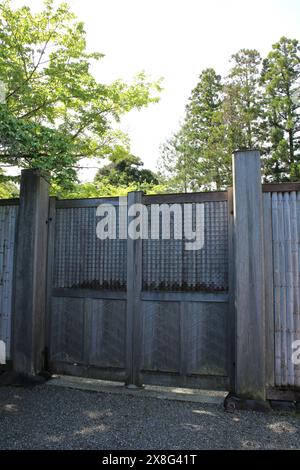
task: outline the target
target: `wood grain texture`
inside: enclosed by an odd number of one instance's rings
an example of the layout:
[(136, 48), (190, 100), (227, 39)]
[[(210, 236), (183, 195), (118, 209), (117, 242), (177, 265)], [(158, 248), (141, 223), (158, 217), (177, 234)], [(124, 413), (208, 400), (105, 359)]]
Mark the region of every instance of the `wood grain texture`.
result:
[(49, 205), (49, 185), (36, 170), (23, 170), (21, 178), (20, 199), (16, 245), (14, 299), (13, 338), (13, 365), (16, 372), (29, 375), (33, 375), (41, 371), (44, 365), (45, 331), (46, 285), (47, 250), (47, 237), (48, 233), (47, 224)]
[(266, 384), (269, 386), (275, 386), (275, 349), (274, 338), (275, 334), (274, 325), (274, 295), (273, 272), (273, 245), (272, 240), (273, 236), (272, 231), (272, 214), (271, 193), (263, 193), (263, 210), (264, 232), (264, 290), (265, 310), (266, 332)]
[(264, 281), (263, 270), (263, 235), (262, 202), (260, 156), (259, 152), (253, 151), (235, 153), (233, 159), (234, 201), (234, 230), (235, 252), (235, 295), (236, 317), (236, 393), (242, 396), (255, 399), (265, 399), (265, 330), (263, 285)]
[[(128, 236), (127, 241), (127, 305), (126, 328), (126, 384), (139, 386), (142, 384), (140, 375), (141, 363), (142, 337), (140, 294), (142, 289), (142, 238), (134, 240)], [(128, 211), (132, 205), (142, 203), (143, 196), (141, 192), (132, 192), (128, 194)], [(133, 218), (128, 215), (128, 226)]]

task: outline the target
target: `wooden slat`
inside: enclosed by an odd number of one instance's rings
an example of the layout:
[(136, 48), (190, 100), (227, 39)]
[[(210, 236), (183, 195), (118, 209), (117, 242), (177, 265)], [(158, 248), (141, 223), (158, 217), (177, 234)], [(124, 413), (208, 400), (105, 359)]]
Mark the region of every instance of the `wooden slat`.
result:
[(236, 394), (255, 399), (265, 400), (265, 332), (263, 278), (263, 218), (261, 184), (260, 153), (255, 151), (241, 152), (234, 153), (233, 165), (234, 195), (234, 229), (235, 251), (235, 296), (236, 318)]
[(280, 386), (281, 382), (281, 330), (280, 307), (280, 268), (279, 245), (279, 230), (278, 226), (279, 222), (278, 217), (278, 194), (273, 192), (272, 197), (272, 222), (273, 244), (273, 263), (274, 301), (274, 312), (275, 356), (275, 384)]
[(264, 276), (265, 298), (265, 311), (266, 333), (266, 381), (269, 386), (274, 386), (275, 382), (274, 374), (275, 362), (274, 329), (274, 309), (273, 262), (272, 235), (272, 218), (271, 195), (270, 193), (263, 193), (263, 200), (264, 230)]
[(0, 206), (4, 206), (19, 205), (19, 199), (14, 198), (16, 199), (0, 199)]
[[(292, 289), (293, 309), (291, 313), (292, 317), (292, 337), (295, 341), (300, 335), (300, 329), (298, 323), (300, 303), (299, 300), (299, 260), (298, 247), (300, 239), (299, 237), (297, 223), (297, 192), (292, 192), (290, 196), (290, 206), (291, 228), (291, 239), (292, 261)], [(294, 376), (293, 380), (295, 385), (300, 385), (300, 382), (298, 376), (297, 366), (293, 364), (294, 368)]]
[(95, 208), (101, 204), (110, 204), (117, 205), (120, 198), (116, 197), (104, 197), (102, 198), (98, 198), (76, 199), (71, 199), (61, 200), (57, 199), (56, 202), (56, 208), (78, 208), (95, 207)]
[(175, 301), (187, 301), (202, 302), (206, 302), (227, 303), (229, 300), (229, 295), (226, 293), (215, 293), (193, 292), (172, 292), (150, 291), (145, 291), (141, 293), (141, 299), (147, 301), (159, 301), (164, 302)]
[[(126, 384), (130, 385), (141, 386), (141, 381), (140, 372), (141, 362), (142, 333), (140, 299), (140, 295), (142, 287), (142, 239), (134, 240), (128, 236), (127, 243), (127, 313), (126, 317), (127, 321), (126, 328)], [(129, 216), (130, 207), (136, 204), (142, 204), (142, 192), (132, 192), (128, 194), (128, 228), (134, 217)]]
[(66, 297), (98, 299), (109, 299), (122, 300), (126, 299), (127, 294), (123, 291), (103, 290), (89, 289), (55, 288), (52, 291), (52, 297)]
[(300, 191), (300, 182), (295, 182), (293, 183), (277, 183), (263, 184), (262, 187), (262, 191), (265, 192), (285, 192)]
[(165, 204), (182, 203), (194, 203), (198, 202), (221, 201), (227, 201), (227, 191), (213, 191), (211, 192), (206, 192), (184, 193), (174, 193), (164, 194), (148, 195), (144, 195), (143, 200), (143, 204), (160, 204), (167, 203)]
[(285, 244), (284, 221), (284, 217), (283, 200), (282, 193), (278, 193), (278, 224), (279, 246), (279, 257), (280, 265), (279, 263), (280, 283), (280, 321), (281, 343), (281, 385), (287, 385), (287, 339), (286, 304), (286, 279), (285, 256)]

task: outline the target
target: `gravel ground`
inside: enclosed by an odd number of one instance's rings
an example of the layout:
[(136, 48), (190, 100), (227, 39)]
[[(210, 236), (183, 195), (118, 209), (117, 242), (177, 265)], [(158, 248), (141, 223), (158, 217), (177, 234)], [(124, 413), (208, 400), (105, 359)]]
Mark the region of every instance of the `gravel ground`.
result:
[(178, 450), (191, 449), (195, 450), (208, 449), (300, 449), (300, 415), (266, 414), (250, 412), (225, 413), (220, 406), (195, 403), (167, 401), (149, 398), (87, 392), (41, 385), (33, 388), (9, 387), (0, 387), (0, 449), (143, 449)]

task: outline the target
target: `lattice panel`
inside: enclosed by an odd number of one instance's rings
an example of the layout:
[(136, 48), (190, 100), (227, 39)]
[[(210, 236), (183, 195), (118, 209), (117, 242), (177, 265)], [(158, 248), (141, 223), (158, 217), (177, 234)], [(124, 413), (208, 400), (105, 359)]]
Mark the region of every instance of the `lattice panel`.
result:
[[(188, 251), (184, 248), (187, 240), (183, 232), (182, 240), (174, 238), (174, 218), (171, 212), (171, 240), (162, 240), (162, 230), (158, 240), (150, 240), (151, 228), (151, 206), (148, 206), (149, 217), (148, 221), (149, 229), (149, 239), (143, 241), (143, 286), (144, 290), (189, 291), (204, 291), (211, 292), (228, 290), (228, 225), (227, 202), (208, 202), (202, 203), (201, 218), (201, 225), (203, 229), (203, 245), (200, 249)], [(193, 229), (195, 229), (196, 207), (194, 203), (191, 215)], [(182, 204), (182, 227), (184, 219), (184, 204)]]
[[(88, 207), (84, 208), (57, 208), (56, 215), (55, 252), (53, 284), (57, 288), (84, 288), (124, 290), (126, 287), (126, 267), (127, 245), (126, 240), (114, 239), (110, 239), (100, 240), (96, 234), (96, 227), (100, 217), (96, 217), (96, 207)], [(116, 207), (117, 214), (116, 221), (118, 234), (119, 226), (118, 208)]]

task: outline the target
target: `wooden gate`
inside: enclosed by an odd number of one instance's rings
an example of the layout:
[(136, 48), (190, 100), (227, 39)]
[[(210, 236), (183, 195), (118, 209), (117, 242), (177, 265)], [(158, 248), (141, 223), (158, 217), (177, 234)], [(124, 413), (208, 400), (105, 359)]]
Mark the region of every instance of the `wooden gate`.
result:
[[(47, 308), (49, 364), (52, 372), (123, 381), (129, 384), (157, 384), (222, 389), (229, 389), (232, 376), (233, 312), (231, 301), (230, 265), (232, 244), (231, 215), (231, 192), (219, 192), (146, 196), (139, 192), (130, 193), (127, 198), (110, 198), (57, 201), (53, 199), (50, 205), (50, 228), (48, 248), (48, 295)], [(176, 238), (173, 231), (190, 216), (191, 227), (195, 226), (196, 206), (200, 207), (203, 242), (198, 250), (185, 250), (186, 237)], [(136, 203), (142, 204), (148, 214), (147, 240), (120, 237), (132, 219), (129, 208)], [(102, 219), (96, 214), (99, 204), (115, 208), (117, 238), (100, 240), (96, 234), (97, 223)], [(162, 214), (165, 209), (170, 215), (170, 239), (165, 239), (161, 225), (155, 238), (150, 238), (155, 228), (151, 214), (158, 210)], [(181, 220), (175, 218), (174, 204), (181, 209)]]

